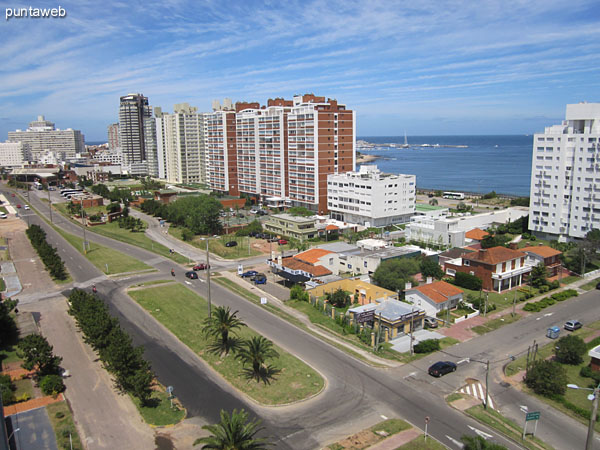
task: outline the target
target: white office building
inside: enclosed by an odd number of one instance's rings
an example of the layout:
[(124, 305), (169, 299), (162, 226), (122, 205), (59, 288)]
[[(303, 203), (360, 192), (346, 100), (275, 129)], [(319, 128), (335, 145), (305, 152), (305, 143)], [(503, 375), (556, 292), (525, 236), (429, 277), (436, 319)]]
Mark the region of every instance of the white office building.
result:
[(4, 143), (0, 143), (0, 166), (5, 167), (20, 167), (31, 159), (30, 149), (29, 145), (19, 142), (6, 142)]
[(386, 174), (381, 172), (376, 165), (362, 165), (359, 172), (348, 172), (341, 174), (329, 174), (327, 178), (327, 193), (328, 207), (331, 217), (346, 222), (350, 222), (368, 226), (382, 227), (392, 224), (408, 222), (415, 213), (416, 189), (416, 176), (403, 174)]
[(561, 125), (546, 127), (544, 133), (534, 134), (529, 217), (529, 227), (537, 236), (564, 241), (582, 238), (593, 228), (599, 228), (600, 220), (600, 103), (581, 103), (566, 105), (566, 118)]
[(163, 113), (160, 108), (155, 108), (156, 124), (156, 136), (158, 160), (158, 177), (164, 179), (171, 183), (206, 183), (207, 166), (206, 150), (204, 136), (204, 114), (198, 112), (196, 107), (192, 107), (187, 103), (175, 104), (173, 114)]
[(32, 160), (38, 161), (46, 151), (57, 152), (62, 152), (68, 157), (74, 157), (77, 153), (81, 153), (85, 152), (84, 137), (79, 130), (68, 129), (64, 130), (56, 129), (55, 124), (49, 121), (45, 120), (44, 116), (38, 116), (37, 120), (30, 123), (28, 129), (24, 131), (19, 130), (8, 132), (8, 142), (20, 142), (29, 146)]

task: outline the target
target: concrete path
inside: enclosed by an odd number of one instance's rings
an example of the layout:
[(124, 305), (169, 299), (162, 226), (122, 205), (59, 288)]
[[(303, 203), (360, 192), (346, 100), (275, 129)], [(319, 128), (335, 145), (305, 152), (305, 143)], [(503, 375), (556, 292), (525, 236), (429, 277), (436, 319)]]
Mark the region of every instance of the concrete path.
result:
[(120, 394), (115, 391), (111, 378), (101, 365), (92, 349), (81, 341), (81, 337), (72, 318), (67, 313), (67, 302), (63, 296), (32, 304), (27, 304), (22, 308), (42, 315), (39, 324), (43, 334), (54, 347), (55, 353), (63, 357), (62, 367), (69, 371), (71, 376), (65, 379), (66, 390), (65, 394), (73, 410), (82, 441), (88, 450), (103, 449), (154, 449), (154, 432), (142, 419), (129, 397)]
[(4, 280), (6, 288), (3, 294), (4, 298), (8, 298), (18, 294), (22, 289), (22, 287), (14, 265), (12, 262), (2, 262), (0, 270), (0, 275)]
[[(421, 431), (414, 428), (410, 428), (399, 433), (395, 434), (390, 437), (383, 440), (372, 446), (368, 447), (368, 450), (394, 450), (422, 435)], [(433, 439), (430, 436), (429, 439)]]

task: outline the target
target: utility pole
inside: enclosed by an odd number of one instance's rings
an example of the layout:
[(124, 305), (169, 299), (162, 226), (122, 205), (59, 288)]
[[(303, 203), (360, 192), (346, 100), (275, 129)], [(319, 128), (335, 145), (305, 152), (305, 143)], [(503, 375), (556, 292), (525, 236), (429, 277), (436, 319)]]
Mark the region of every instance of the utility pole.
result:
[(414, 336), (413, 338), (414, 326), (414, 306), (411, 310), (411, 315), (410, 334), (410, 351), (411, 357), (414, 353), (413, 348), (413, 342)]
[(516, 305), (517, 295), (517, 291), (515, 288), (513, 304), (513, 310), (512, 315), (514, 318), (516, 311), (515, 313)]
[(83, 206), (83, 199), (80, 199), (81, 211), (81, 219), (83, 234), (83, 246), (84, 254), (87, 254), (86, 240), (85, 227), (85, 219), (84, 214), (85, 214)]
[(206, 238), (206, 253), (207, 275), (208, 297), (208, 317), (210, 320), (211, 316), (211, 294), (210, 275), (210, 271), (209, 250), (209, 238)]
[(52, 211), (51, 200), (49, 187), (49, 183), (47, 183), (48, 193), (49, 211), (49, 212), (51, 223), (53, 223), (52, 216)]
[(595, 426), (598, 407), (598, 397), (600, 394), (600, 385), (593, 389), (593, 401), (592, 412), (590, 418), (586, 442), (586, 450), (593, 450), (594, 430), (594, 426)]
[(489, 292), (486, 292), (485, 303), (484, 316), (485, 318), (487, 314), (487, 310), (488, 300)]
[(489, 393), (488, 389), (489, 383), (488, 385), (489, 379), (489, 360), (487, 360), (486, 365), (486, 397), (484, 407), (487, 411), (489, 399)]

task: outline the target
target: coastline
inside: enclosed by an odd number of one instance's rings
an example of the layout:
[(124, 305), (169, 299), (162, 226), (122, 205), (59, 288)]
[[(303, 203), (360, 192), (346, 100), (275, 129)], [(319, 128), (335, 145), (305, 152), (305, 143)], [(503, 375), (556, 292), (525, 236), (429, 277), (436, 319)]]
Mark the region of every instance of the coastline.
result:
[(371, 162), (377, 160), (380, 156), (368, 154), (361, 154), (356, 160), (357, 165), (358, 164), (362, 164)]

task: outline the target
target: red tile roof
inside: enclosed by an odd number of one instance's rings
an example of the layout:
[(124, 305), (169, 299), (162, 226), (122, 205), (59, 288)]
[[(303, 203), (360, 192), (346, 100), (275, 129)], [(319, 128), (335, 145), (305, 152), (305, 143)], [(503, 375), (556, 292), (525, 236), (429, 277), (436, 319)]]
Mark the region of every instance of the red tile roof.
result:
[(537, 246), (530, 246), (522, 248), (521, 251), (526, 252), (530, 252), (540, 256), (544, 258), (550, 257), (562, 254), (562, 252), (545, 245), (541, 245)]
[(453, 285), (443, 281), (438, 281), (434, 282), (413, 288), (425, 295), (436, 303), (443, 303), (447, 301), (450, 297), (458, 295), (463, 293), (464, 291)]
[(482, 249), (476, 252), (464, 255), (462, 256), (463, 260), (472, 260), (482, 262), (488, 264), (496, 264), (527, 256), (523, 252), (500, 246), (484, 249)]
[(300, 270), (304, 272), (309, 273), (314, 277), (318, 277), (332, 274), (332, 272), (326, 268), (320, 265), (312, 265), (299, 260), (294, 257), (290, 257), (282, 259), (282, 265), (287, 268), (293, 270)]
[(487, 236), (489, 236), (489, 233), (483, 230), (478, 228), (475, 228), (465, 233), (466, 238), (480, 241), (482, 240)]
[(311, 264), (317, 263), (322, 256), (329, 254), (334, 253), (334, 252), (327, 250), (318, 248), (314, 248), (300, 253), (293, 257), (297, 259), (305, 262)]
[(326, 230), (329, 231), (335, 230), (339, 230), (339, 227), (333, 224), (330, 224), (326, 226)]

